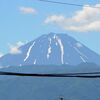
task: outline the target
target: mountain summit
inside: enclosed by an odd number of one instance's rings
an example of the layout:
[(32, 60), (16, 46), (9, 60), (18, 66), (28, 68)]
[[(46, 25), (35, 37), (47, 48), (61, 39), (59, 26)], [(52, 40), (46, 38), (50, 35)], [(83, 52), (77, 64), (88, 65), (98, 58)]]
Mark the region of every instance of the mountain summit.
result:
[(84, 63), (89, 62), (95, 63), (100, 65), (100, 55), (97, 54), (85, 46), (81, 43), (70, 36), (66, 34), (62, 34), (50, 33), (51, 34), (43, 35), (33, 41), (30, 42), (20, 47), (19, 50), (22, 52), (18, 54), (10, 54), (10, 53), (6, 55), (1, 58), (0, 59), (0, 66), (6, 66), (4, 67), (13, 66), (32, 65), (60, 65), (64, 64), (75, 65), (82, 63), (83, 61)]

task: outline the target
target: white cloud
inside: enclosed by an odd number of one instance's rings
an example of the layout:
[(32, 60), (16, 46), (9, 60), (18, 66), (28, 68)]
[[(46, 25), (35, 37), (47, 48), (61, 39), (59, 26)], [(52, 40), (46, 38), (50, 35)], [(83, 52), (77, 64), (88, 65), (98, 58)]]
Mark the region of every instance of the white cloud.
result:
[(0, 59), (4, 54), (0, 52)]
[(68, 18), (62, 15), (52, 15), (47, 17), (45, 21), (46, 24), (52, 23), (58, 25), (64, 29), (66, 30), (77, 31), (81, 32), (94, 31), (100, 31), (100, 8), (96, 8), (96, 7), (100, 7), (100, 4), (96, 4), (96, 5), (92, 7), (88, 5), (88, 7), (85, 7), (86, 5), (81, 9), (83, 10), (80, 10), (76, 11), (74, 15), (72, 17)]
[(8, 44), (10, 49), (10, 53), (13, 54), (20, 54), (21, 52), (20, 48), (19, 47), (23, 45), (24, 45), (24, 43), (20, 41), (18, 42), (14, 45), (10, 44)]
[(21, 53), (21, 52), (17, 46), (10, 46), (10, 53), (13, 54), (17, 54)]
[(65, 19), (64, 16), (60, 15), (61, 16), (53, 15), (51, 16), (49, 16), (45, 21), (45, 23), (55, 22), (56, 23), (61, 22)]
[(37, 13), (36, 9), (35, 9), (31, 7), (19, 7), (19, 10), (24, 14), (36, 14)]
[(19, 47), (25, 44), (26, 43), (21, 42), (23, 41), (19, 41), (15, 44)]

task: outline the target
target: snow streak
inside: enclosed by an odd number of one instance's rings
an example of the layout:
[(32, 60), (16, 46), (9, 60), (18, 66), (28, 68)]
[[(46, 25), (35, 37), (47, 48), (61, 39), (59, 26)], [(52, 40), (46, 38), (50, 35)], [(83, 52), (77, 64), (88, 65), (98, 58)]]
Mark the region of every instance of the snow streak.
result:
[(78, 50), (80, 49), (78, 49), (75, 47), (74, 47), (77, 52), (81, 55), (85, 57), (87, 59), (89, 58), (81, 52)]
[(81, 60), (84, 62), (85, 62), (87, 61), (83, 58), (84, 56), (87, 60), (89, 58), (81, 52), (79, 50), (79, 48), (78, 50), (75, 46), (74, 48), (80, 55)]
[(24, 62), (29, 58), (31, 50), (33, 47), (35, 43), (34, 41), (33, 43), (29, 48), (26, 56), (24, 60)]
[(57, 35), (56, 38), (56, 39), (60, 47), (61, 53), (61, 63), (64, 64), (64, 48), (63, 44), (61, 40)]
[(86, 60), (81, 56), (80, 55), (81, 60), (85, 63), (86, 63)]
[(47, 56), (47, 58), (48, 60), (52, 51), (51, 44), (51, 38), (49, 38), (49, 46)]
[(37, 61), (37, 60), (35, 58), (34, 63), (35, 65)]
[(53, 38), (56, 39), (56, 33)]
[(84, 46), (80, 43), (78, 42), (75, 44), (77, 48), (80, 48)]

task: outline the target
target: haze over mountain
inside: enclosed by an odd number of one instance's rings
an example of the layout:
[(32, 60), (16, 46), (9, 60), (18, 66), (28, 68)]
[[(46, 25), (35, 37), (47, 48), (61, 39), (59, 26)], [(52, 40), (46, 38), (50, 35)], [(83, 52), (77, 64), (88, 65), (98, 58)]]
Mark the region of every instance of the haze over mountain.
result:
[(3, 66), (7, 67), (8, 66), (14, 66), (31, 65), (60, 65), (64, 64), (75, 65), (79, 64), (83, 62), (85, 63), (88, 62), (92, 62), (100, 65), (100, 55), (99, 55), (91, 50), (87, 47), (85, 46), (81, 43), (70, 36), (66, 35), (68, 34), (63, 34), (51, 33), (49, 34), (40, 36), (40, 37), (20, 47), (19, 49), (21, 52), (22, 53), (14, 54), (10, 54), (10, 53), (6, 55), (1, 58), (0, 59), (0, 64), (1, 68)]

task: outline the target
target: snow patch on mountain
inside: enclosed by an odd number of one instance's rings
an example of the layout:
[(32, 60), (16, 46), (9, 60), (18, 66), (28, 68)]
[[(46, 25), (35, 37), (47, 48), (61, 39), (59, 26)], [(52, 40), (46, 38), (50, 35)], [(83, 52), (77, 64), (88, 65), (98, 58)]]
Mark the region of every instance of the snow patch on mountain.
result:
[(52, 37), (55, 39), (56, 39), (56, 34)]
[(53, 38), (55, 41), (55, 45), (58, 46), (58, 44), (56, 40), (57, 35), (55, 34), (53, 37)]
[[(85, 59), (87, 59), (88, 60), (88, 57), (84, 54), (78, 48), (74, 47), (75, 50), (76, 50), (76, 52), (80, 55), (83, 62), (83, 59), (84, 59), (84, 61), (86, 62)], [(84, 58), (83, 58), (84, 57)]]
[(64, 48), (63, 44), (61, 40), (57, 35), (56, 38), (56, 39), (60, 47), (61, 53), (61, 63), (64, 64)]
[(86, 63), (86, 60), (81, 56), (80, 55), (81, 60), (85, 63)]
[(35, 58), (34, 63), (35, 65), (37, 61), (37, 60)]
[(35, 42), (33, 42), (33, 43), (29, 48), (26, 56), (24, 60), (24, 62), (29, 58), (31, 50), (35, 44)]
[(50, 37), (49, 39), (49, 46), (47, 56), (47, 58), (48, 60), (52, 51), (51, 44), (52, 41)]
[(80, 48), (84, 46), (80, 43), (78, 42), (75, 44), (77, 48)]
[(78, 49), (76, 47), (77, 52), (81, 55), (83, 56), (87, 59), (89, 58)]

